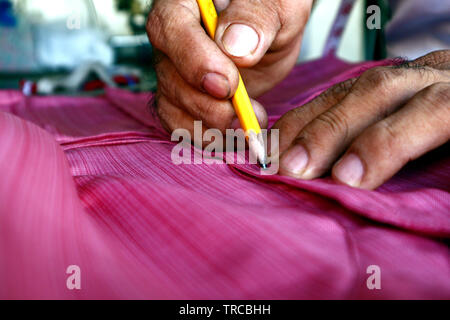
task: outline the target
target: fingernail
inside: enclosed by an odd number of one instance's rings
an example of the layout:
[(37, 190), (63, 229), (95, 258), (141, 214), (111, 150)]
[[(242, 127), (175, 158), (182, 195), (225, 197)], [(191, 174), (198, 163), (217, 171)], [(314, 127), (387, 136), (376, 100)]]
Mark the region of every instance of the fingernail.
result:
[(349, 154), (342, 159), (337, 165), (334, 170), (334, 174), (337, 179), (343, 183), (353, 187), (359, 187), (361, 183), (364, 173), (364, 167), (360, 159), (357, 155), (353, 154)]
[(309, 161), (309, 157), (307, 152), (303, 146), (299, 145), (295, 145), (286, 152), (283, 156), (280, 163), (281, 168), (295, 175), (299, 175), (303, 173), (307, 166)]
[(214, 4), (218, 13), (219, 13), (225, 10), (230, 4), (230, 0), (214, 0)]
[(228, 80), (223, 76), (219, 74), (215, 73), (208, 73), (203, 77), (202, 82), (203, 89), (208, 93), (213, 96), (219, 99), (223, 99), (227, 98), (230, 94), (231, 89)]
[(253, 53), (256, 49), (258, 45), (259, 41), (259, 37), (255, 30), (247, 25), (241, 24), (233, 24), (228, 27), (223, 36), (222, 41), (225, 48), (230, 55), (237, 57), (244, 57)]

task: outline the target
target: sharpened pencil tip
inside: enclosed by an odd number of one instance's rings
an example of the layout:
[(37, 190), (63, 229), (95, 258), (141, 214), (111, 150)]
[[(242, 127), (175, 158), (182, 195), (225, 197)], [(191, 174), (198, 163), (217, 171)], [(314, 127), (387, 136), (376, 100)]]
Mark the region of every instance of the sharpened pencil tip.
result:
[(257, 134), (256, 134), (252, 131), (250, 131), (248, 135), (249, 135), (249, 143), (250, 151), (255, 157), (260, 167), (266, 170), (268, 167), (267, 151), (265, 147), (263, 136), (261, 133)]

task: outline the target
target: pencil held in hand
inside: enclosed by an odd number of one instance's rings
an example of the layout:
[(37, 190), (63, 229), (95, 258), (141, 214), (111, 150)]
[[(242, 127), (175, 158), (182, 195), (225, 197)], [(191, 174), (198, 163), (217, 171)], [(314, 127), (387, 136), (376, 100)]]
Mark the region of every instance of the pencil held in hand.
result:
[[(266, 169), (267, 161), (267, 153), (261, 129), (243, 81), (241, 75), (239, 75), (239, 84), (235, 94), (232, 100), (233, 105), (242, 127), (246, 134), (249, 143), (250, 151), (254, 153), (262, 167)], [(200, 9), (202, 20), (206, 30), (211, 38), (214, 39), (218, 21), (218, 15), (212, 0), (197, 0)]]

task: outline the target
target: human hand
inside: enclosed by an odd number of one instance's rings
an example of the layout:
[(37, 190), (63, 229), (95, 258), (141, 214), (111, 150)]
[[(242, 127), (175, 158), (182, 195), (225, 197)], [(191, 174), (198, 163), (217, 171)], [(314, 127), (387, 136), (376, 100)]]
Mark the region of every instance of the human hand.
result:
[[(211, 40), (202, 27), (200, 15), (196, 0), (156, 0), (148, 18), (147, 30), (151, 43), (160, 53), (157, 59), (156, 68), (158, 80), (157, 99), (157, 113), (164, 127), (169, 131), (181, 128), (193, 131), (195, 120), (203, 120), (204, 129), (216, 128), (224, 132), (228, 128), (239, 128), (239, 122), (229, 99), (233, 96), (238, 84), (238, 66), (240, 70), (250, 96), (257, 97), (273, 87), (287, 75), (295, 64), (299, 53), (303, 30), (308, 19), (313, 0), (214, 0), (216, 7), (220, 12), (215, 41)], [(267, 127), (267, 114), (263, 107), (253, 99), (252, 103), (262, 128)]]
[(367, 71), (361, 76), (336, 85), (309, 103), (286, 113), (272, 128), (280, 130), (280, 174), (301, 179), (312, 179), (320, 177), (331, 169), (333, 178), (339, 182), (364, 189), (375, 189), (389, 179), (407, 163), (448, 142), (450, 137), (450, 50), (431, 53), (414, 61), (398, 67), (378, 67)]

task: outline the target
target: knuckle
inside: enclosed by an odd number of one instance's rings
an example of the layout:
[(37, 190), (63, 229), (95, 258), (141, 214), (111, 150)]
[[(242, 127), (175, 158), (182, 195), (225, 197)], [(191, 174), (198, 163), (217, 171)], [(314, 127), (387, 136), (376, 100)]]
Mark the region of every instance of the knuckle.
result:
[(149, 13), (146, 25), (146, 29), (149, 36), (149, 39), (153, 46), (167, 54), (165, 49), (176, 48), (179, 34), (184, 30), (183, 24), (186, 22), (186, 16), (191, 16), (192, 14), (191, 1), (180, 0), (175, 3), (167, 3), (163, 1), (158, 1), (154, 6), (150, 13)]
[(321, 136), (324, 136), (323, 132), (328, 132), (334, 137), (339, 136), (343, 136), (343, 139), (346, 140), (349, 134), (349, 127), (348, 122), (345, 116), (339, 109), (335, 108), (323, 113), (316, 118), (317, 123), (319, 123), (322, 128), (319, 131)]
[(375, 127), (375, 132), (379, 138), (380, 141), (376, 141), (379, 142), (383, 142), (383, 141), (388, 143), (388, 145), (392, 145), (398, 138), (398, 133), (387, 119), (383, 121), (380, 121)]
[(280, 129), (281, 130), (284, 132), (298, 132), (299, 129), (301, 129), (301, 122), (300, 125), (297, 121), (293, 121), (295, 120), (293, 117), (292, 119), (288, 119), (281, 124)]
[(286, 118), (287, 120), (287, 125), (292, 126), (292, 129), (297, 128), (299, 128), (304, 126), (311, 120), (309, 119), (314, 119), (315, 115), (313, 107), (315, 106), (312, 104), (308, 104), (302, 107), (296, 108), (290, 111)]
[[(195, 2), (183, 0), (171, 1), (164, 2), (160, 0), (150, 13), (147, 22), (147, 29), (148, 37), (155, 50), (156, 59), (161, 56), (167, 58), (180, 75), (192, 85), (196, 87), (200, 87), (200, 82), (205, 72), (205, 69), (209, 62), (209, 57), (205, 52), (205, 43), (198, 43), (194, 23), (200, 23), (197, 21), (193, 22), (196, 17), (193, 6)], [(198, 55), (192, 55), (190, 51), (197, 51)], [(160, 61), (156, 60), (155, 62), (156, 66)]]
[(272, 127), (272, 130), (277, 129), (280, 131), (280, 136), (283, 137), (283, 134), (286, 133), (286, 137), (289, 133), (296, 132), (298, 132), (298, 128), (295, 124), (291, 117), (290, 119), (288, 112), (283, 117), (278, 120)]
[(341, 96), (346, 94), (350, 91), (357, 79), (355, 78), (353, 78), (346, 81), (342, 82), (341, 82), (334, 86), (329, 92), (335, 96)]
[(388, 119), (386, 119), (379, 122), (369, 129), (366, 139), (362, 142), (373, 147), (380, 156), (387, 161), (393, 160), (399, 160), (403, 162), (408, 161), (402, 158), (405, 156), (402, 152), (398, 152), (398, 142), (400, 138), (400, 134), (390, 122)]
[(414, 68), (420, 75), (424, 83), (432, 83), (443, 77), (442, 76), (441, 73), (437, 70), (428, 66), (418, 66)]
[(401, 89), (401, 85), (404, 81), (408, 74), (408, 70), (398, 68), (390, 67), (377, 67), (369, 70), (364, 73), (357, 82), (355, 88), (356, 89), (351, 92), (357, 95), (364, 95), (368, 93), (375, 94), (380, 97), (387, 97), (392, 95), (393, 90), (397, 90)]
[(381, 93), (386, 92), (390, 90), (395, 81), (398, 77), (401, 71), (387, 68), (385, 67), (375, 67), (365, 72), (361, 77), (359, 83), (367, 90), (375, 90)]
[(298, 130), (301, 125), (304, 113), (305, 107), (307, 107), (307, 105), (304, 107), (299, 107), (291, 110), (286, 113), (274, 124), (273, 129), (279, 129), (284, 132), (293, 132), (294, 130), (298, 131)]
[(421, 65), (433, 67), (437, 67), (438, 68), (444, 66), (449, 66), (450, 64), (450, 50), (438, 50), (440, 51), (435, 51), (428, 54), (415, 60), (413, 63), (415, 65)]
[(333, 110), (329, 110), (317, 117), (304, 128), (296, 139), (297, 143), (305, 143), (314, 146), (319, 149), (329, 149), (330, 143), (347, 141), (349, 134), (349, 129), (347, 121), (344, 115), (339, 111)]
[(438, 123), (442, 123), (442, 132), (445, 132), (445, 127), (447, 132), (447, 136), (450, 136), (450, 83), (436, 83), (425, 89), (422, 93), (422, 109), (429, 119), (435, 119)]
[(424, 93), (424, 99), (429, 103), (436, 107), (443, 107), (447, 108), (449, 107), (450, 97), (450, 84), (441, 82), (442, 83), (436, 83), (427, 88)]
[(353, 78), (346, 81), (338, 83), (320, 95), (316, 98), (327, 104), (336, 104), (342, 100), (349, 93), (353, 87), (353, 86), (357, 80), (357, 78)]
[(275, 27), (278, 32), (277, 37), (275, 42), (285, 46), (291, 44), (294, 39), (298, 39), (305, 24), (309, 17), (310, 11), (307, 6), (308, 0), (305, 4), (301, 2), (293, 4), (292, 2), (283, 0), (265, 0), (265, 4), (274, 20), (270, 21), (270, 27)]
[(164, 42), (163, 41), (163, 30), (164, 26), (162, 21), (163, 21), (161, 14), (162, 14), (160, 9), (156, 8), (154, 8), (149, 14), (146, 25), (147, 32), (151, 43), (155, 48), (161, 49)]

